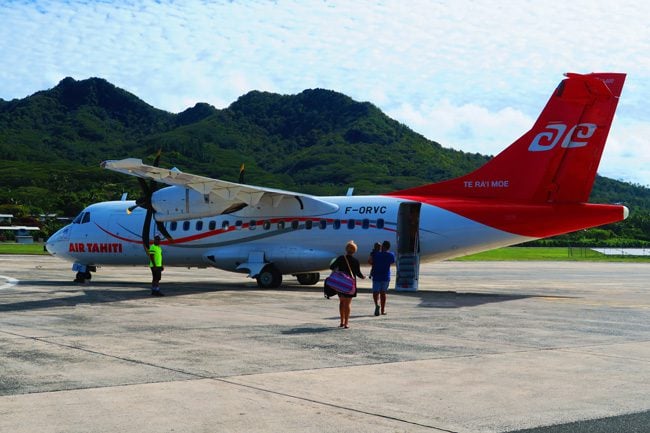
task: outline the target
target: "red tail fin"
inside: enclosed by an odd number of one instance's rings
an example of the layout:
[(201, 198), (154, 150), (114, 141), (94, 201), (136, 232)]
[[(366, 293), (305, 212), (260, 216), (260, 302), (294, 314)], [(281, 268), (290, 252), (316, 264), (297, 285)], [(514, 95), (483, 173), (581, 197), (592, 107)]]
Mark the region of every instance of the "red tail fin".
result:
[(478, 197), (542, 203), (547, 202), (561, 203), (586, 202), (589, 197), (600, 160), (625, 78), (625, 73), (595, 73), (584, 75), (569, 73), (554, 92), (532, 129), (483, 166), (470, 174), (448, 181), (427, 185), (393, 193), (398, 195)]

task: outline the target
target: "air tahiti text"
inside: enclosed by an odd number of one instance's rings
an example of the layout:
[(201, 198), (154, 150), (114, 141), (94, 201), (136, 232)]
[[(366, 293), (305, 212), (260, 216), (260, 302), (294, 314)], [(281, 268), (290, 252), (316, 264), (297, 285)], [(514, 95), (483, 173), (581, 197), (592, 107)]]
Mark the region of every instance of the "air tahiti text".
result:
[(123, 247), (121, 243), (69, 243), (69, 252), (86, 253), (123, 253)]
[(354, 208), (348, 205), (345, 209), (345, 214), (353, 213), (364, 214), (385, 214), (387, 210), (387, 207), (382, 205), (383, 206), (359, 206), (358, 208)]

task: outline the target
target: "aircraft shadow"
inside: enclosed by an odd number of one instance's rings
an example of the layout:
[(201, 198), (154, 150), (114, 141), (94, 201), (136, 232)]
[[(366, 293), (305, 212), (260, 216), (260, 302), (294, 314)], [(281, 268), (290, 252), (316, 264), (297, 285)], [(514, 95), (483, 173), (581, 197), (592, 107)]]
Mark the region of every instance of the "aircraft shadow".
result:
[[(158, 299), (152, 297), (149, 284), (145, 282), (94, 282), (87, 284), (82, 284), (65, 281), (49, 281), (21, 280), (17, 286), (27, 285), (54, 288), (48, 292), (30, 292), (30, 295), (41, 293), (49, 298), (43, 299), (5, 303), (0, 302), (0, 312), (22, 311), (44, 309), (59, 307), (69, 307), (86, 304), (100, 304), (142, 299)], [(173, 282), (161, 285), (166, 297), (170, 297), (222, 291), (246, 291), (259, 290), (255, 287), (242, 285), (238, 286), (231, 283), (179, 283)]]
[[(17, 285), (29, 285), (54, 288), (47, 299), (0, 303), (0, 312), (24, 311), (60, 307), (68, 307), (86, 304), (100, 304), (142, 299), (152, 299), (149, 286), (144, 282), (113, 282), (97, 281), (86, 284), (79, 284), (66, 281), (47, 281), (21, 280)], [(412, 297), (421, 299), (418, 308), (435, 308), (439, 309), (460, 308), (469, 308), (491, 303), (504, 302), (544, 296), (537, 294), (507, 294), (440, 291), (396, 292), (391, 290), (388, 297)], [(288, 282), (278, 289), (260, 289), (250, 282), (234, 283), (230, 282), (216, 282), (172, 282), (163, 284), (162, 287), (166, 297), (171, 297), (205, 293), (221, 292), (283, 291), (310, 293), (322, 298), (324, 296), (322, 285), (304, 286), (297, 283)], [(297, 333), (306, 333), (325, 332), (325, 329), (301, 329)], [(371, 297), (371, 289), (361, 288), (358, 294)], [(51, 297), (59, 293), (63, 296)]]
[[(537, 298), (544, 297), (544, 295), (523, 293), (519, 294), (483, 293), (471, 292), (440, 291), (419, 291), (415, 292), (400, 292), (391, 294), (395, 296), (413, 297), (421, 299), (418, 307), (423, 308), (449, 309), (456, 308), (469, 308), (487, 304), (514, 301), (524, 299)], [(563, 296), (562, 298), (572, 298)]]

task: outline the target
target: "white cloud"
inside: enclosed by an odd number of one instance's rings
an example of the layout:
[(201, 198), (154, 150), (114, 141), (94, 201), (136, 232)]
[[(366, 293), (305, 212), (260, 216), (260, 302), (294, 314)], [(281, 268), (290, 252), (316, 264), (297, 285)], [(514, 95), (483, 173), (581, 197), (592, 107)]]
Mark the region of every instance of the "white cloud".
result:
[[(607, 149), (600, 168), (622, 171), (609, 176), (619, 178), (625, 175), (650, 185), (650, 173), (634, 158), (623, 158), (623, 154), (637, 155), (644, 142), (650, 118), (650, 27), (647, 23), (650, 5), (642, 1), (622, 0), (614, 4), (604, 0), (493, 1), (406, 1), (280, 0), (273, 2), (214, 2), (209, 0), (116, 2), (84, 0), (26, 0), (0, 3), (0, 99), (20, 98), (54, 85), (66, 75), (81, 79), (96, 75), (132, 92), (157, 108), (178, 112), (202, 100), (222, 109), (253, 88), (287, 94), (318, 87), (339, 91), (361, 101), (369, 101), (432, 140), (467, 151), (494, 154), (528, 129), (564, 72), (621, 71), (630, 73), (618, 110), (618, 122), (636, 125), (633, 135), (620, 140), (620, 153)], [(614, 167), (609, 159), (621, 161)]]
[(599, 169), (599, 174), (612, 178), (639, 184), (650, 187), (650, 147), (649, 143), (650, 131), (650, 123), (624, 120), (615, 117), (608, 141), (604, 151)]
[(439, 104), (432, 106), (426, 106), (414, 107), (408, 104), (404, 104), (396, 109), (389, 111), (388, 115), (408, 125), (413, 129), (431, 140), (437, 141), (444, 146), (487, 155), (494, 155), (498, 153), (531, 128), (534, 120), (521, 112), (511, 108), (506, 108), (493, 112), (484, 107), (475, 104), (455, 105), (447, 100), (442, 100)]

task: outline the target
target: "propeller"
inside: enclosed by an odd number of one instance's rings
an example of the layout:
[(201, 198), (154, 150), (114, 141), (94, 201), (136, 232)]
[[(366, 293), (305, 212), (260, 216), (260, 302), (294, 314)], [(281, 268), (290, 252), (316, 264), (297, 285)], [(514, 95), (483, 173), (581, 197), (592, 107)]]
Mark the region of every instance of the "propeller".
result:
[[(135, 204), (127, 209), (127, 213), (131, 213), (137, 206), (147, 210), (143, 226), (142, 235), (143, 246), (147, 253), (151, 242), (149, 236), (152, 218), (154, 219), (158, 231), (168, 239), (173, 241), (173, 239), (162, 222), (155, 220), (154, 215), (156, 211), (153, 207), (152, 202), (152, 195), (157, 189), (156, 183), (153, 180), (148, 183), (143, 178), (137, 178), (141, 188), (143, 195), (136, 200)], [(153, 167), (158, 167), (161, 154), (161, 148), (157, 153), (153, 163)]]

